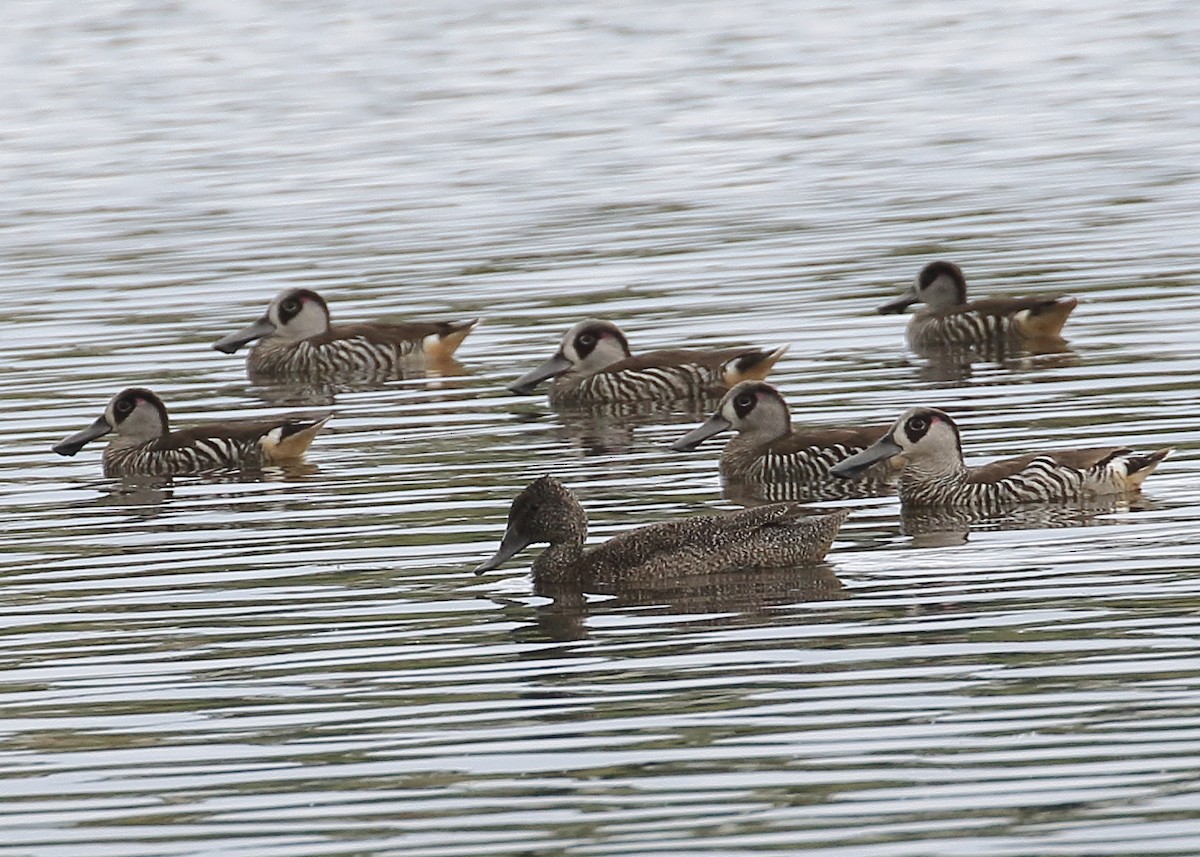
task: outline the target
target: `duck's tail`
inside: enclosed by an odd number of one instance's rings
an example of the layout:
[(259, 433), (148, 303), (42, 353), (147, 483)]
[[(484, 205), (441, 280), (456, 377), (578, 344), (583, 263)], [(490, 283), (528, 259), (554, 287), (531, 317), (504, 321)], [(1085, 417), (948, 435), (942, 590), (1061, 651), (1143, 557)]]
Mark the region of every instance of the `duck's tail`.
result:
[(1170, 448), (1164, 448), (1148, 454), (1130, 454), (1124, 458), (1125, 471), (1124, 478), (1130, 490), (1138, 490), (1143, 482), (1174, 450)]
[(314, 421), (291, 420), (274, 428), (261, 438), (260, 443), (267, 457), (272, 461), (284, 461), (302, 457), (315, 438), (334, 414), (330, 413)]
[(1061, 338), (1061, 333), (1067, 319), (1079, 302), (1073, 297), (1060, 297), (1049, 299), (1021, 312), (1017, 317), (1018, 324), (1023, 335), (1030, 338), (1046, 339)]
[(445, 323), (440, 326), (440, 330), (436, 333), (426, 336), (423, 342), (423, 350), (427, 357), (434, 361), (441, 361), (450, 359), (466, 337), (477, 327), (481, 320), (477, 318), (459, 323)]
[(751, 380), (764, 380), (769, 374), (775, 365), (784, 355), (788, 350), (789, 346), (785, 345), (769, 351), (757, 349), (747, 351), (727, 362), (723, 368), (723, 378), (727, 387), (731, 387), (742, 381)]

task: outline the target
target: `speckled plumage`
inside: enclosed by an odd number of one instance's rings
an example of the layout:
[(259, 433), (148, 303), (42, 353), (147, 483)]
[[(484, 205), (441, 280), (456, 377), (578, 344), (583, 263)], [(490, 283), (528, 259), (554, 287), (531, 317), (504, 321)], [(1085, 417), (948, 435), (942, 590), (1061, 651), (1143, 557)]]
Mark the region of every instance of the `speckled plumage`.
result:
[(227, 468), (252, 468), (300, 457), (331, 415), (314, 420), (283, 418), (216, 422), (178, 431), (170, 431), (167, 410), (155, 393), (141, 388), (128, 388), (113, 398), (102, 415), (90, 427), (63, 440), (52, 449), (60, 454), (73, 456), (88, 442), (115, 431), (116, 435), (102, 454), (104, 473), (109, 476), (182, 474)]
[(743, 378), (764, 378), (786, 351), (786, 347), (770, 350), (743, 348), (712, 350), (683, 349), (663, 350), (632, 356), (624, 333), (613, 323), (599, 320), (586, 320), (575, 325), (564, 335), (558, 351), (546, 362), (511, 384), (508, 389), (517, 393), (531, 393), (541, 380), (550, 379), (549, 400), (552, 405), (583, 405), (653, 401), (695, 400), (716, 397)]
[(830, 467), (870, 446), (886, 432), (888, 426), (805, 429), (792, 426), (788, 405), (777, 389), (763, 381), (745, 381), (736, 385), (725, 395), (715, 411), (707, 421), (671, 445), (678, 451), (691, 451), (706, 439), (727, 430), (733, 430), (736, 435), (725, 444), (718, 468), (727, 485), (751, 485), (759, 487), (762, 499), (795, 500), (837, 499), (875, 495), (889, 489), (887, 481), (892, 474), (886, 462), (877, 465), (859, 482), (851, 483), (830, 476)]
[(795, 504), (778, 504), (724, 514), (692, 517), (643, 527), (617, 535), (605, 543), (584, 549), (588, 521), (584, 510), (570, 491), (553, 477), (546, 476), (534, 481), (513, 501), (508, 526), (499, 551), (476, 571), (492, 570), (530, 544), (546, 542), (550, 544), (533, 562), (534, 577), (545, 581), (609, 581), (650, 576), (712, 574), (742, 570), (797, 566), (819, 561), (825, 555), (849, 511), (843, 510), (814, 517)]
[(989, 298), (968, 302), (965, 277), (959, 267), (950, 262), (938, 261), (925, 266), (918, 276), (916, 284), (903, 296), (880, 307), (879, 313), (898, 313), (914, 303), (924, 303), (909, 319), (906, 336), (911, 346), (918, 351), (946, 349), (973, 349), (999, 353), (1031, 347), (1043, 351), (1062, 345), (1061, 332), (1068, 317), (1077, 304), (1076, 299), (1064, 296), (1005, 298)]
[(218, 350), (231, 354), (244, 344), (259, 339), (246, 362), (251, 378), (262, 380), (289, 379), (316, 382), (359, 380), (379, 381), (399, 378), (430, 360), (448, 360), (477, 322), (364, 323), (331, 325), (327, 304), (317, 293), (304, 289), (286, 289), (274, 298), (264, 316), (248, 328), (228, 336), (213, 345)]
[(1100, 497), (1137, 493), (1144, 479), (1172, 452), (1167, 448), (1149, 453), (1136, 453), (1125, 447), (1111, 447), (1048, 451), (1000, 460), (975, 468), (965, 466), (958, 427), (948, 415), (933, 408), (914, 408), (905, 413), (876, 444), (833, 468), (832, 473), (851, 478), (884, 457), (903, 461), (898, 489), (902, 503), (914, 506), (959, 506), (980, 509), (1001, 508), (1021, 503), (1059, 500), (1090, 501)]

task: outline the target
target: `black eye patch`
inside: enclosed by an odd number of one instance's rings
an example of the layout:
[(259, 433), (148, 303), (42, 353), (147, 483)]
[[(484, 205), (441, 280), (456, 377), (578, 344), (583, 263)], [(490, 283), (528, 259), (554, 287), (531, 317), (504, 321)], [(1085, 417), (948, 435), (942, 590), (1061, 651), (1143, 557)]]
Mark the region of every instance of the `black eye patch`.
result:
[(932, 423), (931, 419), (925, 416), (914, 416), (907, 420), (905, 424), (905, 432), (909, 440), (914, 443), (918, 441), (926, 435)]
[(580, 358), (585, 358), (594, 350), (598, 343), (600, 338), (596, 333), (584, 331), (578, 334), (575, 339), (575, 350)]

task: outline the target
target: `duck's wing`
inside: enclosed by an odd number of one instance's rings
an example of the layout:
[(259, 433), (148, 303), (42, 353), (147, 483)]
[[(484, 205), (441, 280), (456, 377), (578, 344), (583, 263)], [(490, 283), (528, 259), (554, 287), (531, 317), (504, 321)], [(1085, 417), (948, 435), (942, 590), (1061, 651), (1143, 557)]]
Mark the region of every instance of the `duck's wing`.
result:
[(1082, 471), (1105, 466), (1117, 458), (1130, 455), (1132, 451), (1125, 447), (1100, 447), (1038, 452), (999, 460), (971, 469), (968, 481), (972, 483), (995, 483), (1015, 476), (1027, 469), (1036, 459), (1049, 459), (1056, 465)]
[(792, 455), (811, 449), (834, 449), (841, 448), (855, 451), (869, 447), (885, 434), (891, 425), (880, 425), (868, 427), (840, 427), (816, 429), (793, 428), (791, 432), (767, 445), (766, 450), (777, 455)]
[(297, 457), (304, 453), (332, 415), (328, 413), (317, 418), (281, 417), (272, 419), (236, 420), (209, 423), (168, 433), (155, 443), (155, 449), (164, 450), (198, 448), (233, 449), (237, 446), (249, 447), (254, 444), (260, 445), (270, 460), (279, 460)]
[(452, 342), (455, 349), (478, 323), (478, 318), (462, 322), (408, 322), (392, 323), (374, 322), (333, 325), (323, 334), (313, 340), (314, 344), (320, 345), (343, 339), (361, 339), (374, 344), (387, 344), (400, 346), (423, 342), (427, 343), (435, 341)]
[(597, 374), (631, 372), (642, 372), (648, 370), (693, 370), (698, 368), (706, 371), (729, 387), (743, 380), (763, 380), (787, 350), (787, 345), (773, 349), (765, 349), (754, 347), (710, 350), (698, 349), (670, 349), (654, 351), (630, 357), (607, 366)]
[(585, 560), (594, 573), (635, 577), (639, 575), (694, 575), (768, 567), (782, 567), (807, 564), (822, 559), (850, 510), (842, 510), (823, 515), (810, 515), (798, 504), (782, 503), (718, 515), (691, 517), (628, 531), (588, 551)]

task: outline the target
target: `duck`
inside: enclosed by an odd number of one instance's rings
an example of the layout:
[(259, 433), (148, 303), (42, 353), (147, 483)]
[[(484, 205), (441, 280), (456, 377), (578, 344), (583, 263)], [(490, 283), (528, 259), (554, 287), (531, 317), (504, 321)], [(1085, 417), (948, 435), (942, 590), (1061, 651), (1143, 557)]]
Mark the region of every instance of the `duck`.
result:
[(1125, 447), (1103, 447), (1037, 452), (996, 461), (975, 468), (964, 465), (959, 427), (947, 413), (931, 407), (915, 407), (903, 413), (880, 440), (831, 468), (833, 476), (854, 479), (882, 460), (900, 458), (899, 497), (905, 506), (995, 509), (1030, 502), (1059, 501), (1092, 501), (1098, 498), (1139, 493), (1143, 481), (1173, 452), (1170, 448), (1142, 454)]
[(598, 580), (679, 577), (811, 564), (823, 559), (850, 510), (845, 509), (822, 515), (810, 515), (798, 504), (780, 503), (722, 514), (694, 516), (633, 529), (591, 548), (584, 547), (588, 529), (586, 512), (573, 493), (557, 478), (547, 475), (533, 481), (512, 501), (507, 527), (497, 552), (474, 570), (476, 574), (493, 570), (532, 544), (549, 543), (532, 564), (533, 577), (538, 581), (590, 583)]
[[(725, 482), (766, 486), (786, 486), (797, 490), (789, 499), (849, 496), (845, 491), (838, 491), (836, 487), (847, 483), (830, 476), (832, 466), (869, 447), (885, 435), (889, 425), (812, 429), (797, 428), (792, 423), (788, 404), (777, 388), (764, 381), (741, 381), (725, 394), (714, 413), (703, 423), (669, 445), (676, 451), (693, 451), (708, 439), (730, 429), (737, 434), (726, 443), (720, 458), (719, 471)], [(866, 493), (876, 493), (894, 473), (890, 462), (882, 461), (863, 472), (867, 482)]]
[(1077, 305), (1077, 299), (1067, 296), (999, 297), (968, 301), (966, 279), (960, 267), (949, 261), (934, 261), (923, 267), (914, 285), (899, 298), (878, 307), (879, 314), (901, 313), (912, 304), (921, 303), (925, 305), (913, 314), (908, 324), (906, 336), (910, 345), (916, 350), (1025, 348), (1031, 350), (1048, 351), (1064, 345), (1061, 333), (1067, 318)]
[(460, 322), (362, 323), (332, 325), (327, 303), (317, 292), (302, 288), (289, 288), (282, 291), (272, 300), (263, 316), (250, 326), (224, 337), (211, 346), (220, 352), (232, 354), (248, 343), (259, 340), (250, 353), (246, 366), (251, 378), (314, 381), (333, 381), (355, 379), (389, 380), (403, 378), (406, 370), (425, 361), (433, 363), (449, 361), (463, 341), (478, 324), (478, 319)]
[(766, 350), (755, 348), (738, 348), (715, 350), (682, 349), (662, 350), (633, 356), (626, 336), (617, 325), (607, 320), (587, 319), (572, 326), (562, 338), (558, 351), (545, 362), (508, 385), (510, 391), (519, 395), (531, 394), (542, 380), (553, 379), (549, 391), (550, 405), (580, 405), (709, 398), (719, 395), (741, 380), (765, 378), (787, 350), (787, 346)]
[(105, 476), (186, 474), (226, 468), (250, 469), (300, 458), (331, 417), (331, 413), (316, 419), (279, 418), (212, 422), (179, 431), (170, 431), (168, 412), (162, 400), (149, 389), (126, 388), (111, 399), (102, 415), (88, 427), (64, 439), (52, 447), (52, 451), (64, 456), (74, 456), (88, 443), (113, 432), (117, 435), (104, 450), (102, 459)]

